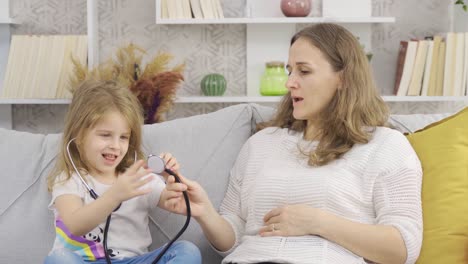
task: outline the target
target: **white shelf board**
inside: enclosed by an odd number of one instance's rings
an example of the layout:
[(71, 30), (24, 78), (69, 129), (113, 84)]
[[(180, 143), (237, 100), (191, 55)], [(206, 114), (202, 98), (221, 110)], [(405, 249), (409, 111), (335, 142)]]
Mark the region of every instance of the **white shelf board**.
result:
[(52, 104), (50, 105), (57, 104), (69, 104), (71, 101), (71, 99), (8, 99), (0, 98), (0, 104), (26, 104), (24, 105), (33, 104)]
[(180, 97), (176, 99), (176, 103), (239, 103), (260, 102), (279, 102), (282, 97), (280, 96), (260, 96), (256, 97), (240, 96), (189, 96), (185, 97)]
[[(242, 103), (267, 102), (275, 103), (281, 100), (282, 96), (207, 96), (184, 96), (176, 98), (176, 103)], [(468, 102), (468, 96), (462, 96), (458, 97), (454, 96), (381, 96), (387, 102), (451, 102), (464, 101)], [(32, 104), (70, 104), (71, 99), (0, 99), (0, 105)]]
[(164, 19), (160, 18), (156, 20), (156, 24), (263, 24), (286, 23), (395, 23), (395, 17), (348, 17), (350, 18), (342, 17), (274, 17), (266, 17), (264, 18), (235, 18), (213, 19)]
[(20, 24), (18, 20), (13, 19), (9, 18), (0, 17), (0, 24)]

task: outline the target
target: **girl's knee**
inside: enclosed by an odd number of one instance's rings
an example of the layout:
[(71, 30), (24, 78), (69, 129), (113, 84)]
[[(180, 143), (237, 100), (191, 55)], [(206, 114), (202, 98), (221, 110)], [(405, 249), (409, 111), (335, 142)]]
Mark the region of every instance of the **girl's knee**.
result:
[(201, 254), (199, 249), (196, 245), (191, 242), (187, 241), (176, 241), (172, 246), (177, 253), (175, 254), (186, 256), (188, 261), (186, 262), (189, 263), (201, 263)]

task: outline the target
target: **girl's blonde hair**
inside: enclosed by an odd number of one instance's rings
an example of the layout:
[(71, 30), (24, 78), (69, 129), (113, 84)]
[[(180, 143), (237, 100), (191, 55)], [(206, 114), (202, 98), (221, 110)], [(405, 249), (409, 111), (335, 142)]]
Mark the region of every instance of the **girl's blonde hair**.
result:
[(81, 172), (85, 173), (89, 170), (89, 166), (82, 157), (83, 151), (77, 143), (82, 141), (87, 132), (95, 126), (102, 118), (106, 114), (112, 111), (117, 111), (125, 118), (130, 128), (129, 146), (126, 154), (120, 164), (116, 168), (118, 172), (122, 172), (127, 168), (134, 163), (135, 153), (138, 159), (143, 158), (143, 153), (141, 148), (142, 140), (143, 111), (138, 99), (133, 95), (129, 89), (113, 81), (106, 81), (88, 80), (81, 83), (73, 92), (73, 98), (67, 113), (60, 149), (56, 164), (48, 178), (48, 190), (51, 191), (59, 176), (63, 171), (66, 177), (60, 180), (69, 180), (74, 170), (67, 153), (67, 145), (72, 138), (77, 138), (70, 145), (70, 153), (76, 166)]
[[(291, 45), (298, 39), (305, 39), (320, 50), (331, 65), (335, 72), (340, 72), (342, 87), (338, 90), (329, 104), (319, 116), (321, 127), (319, 138), (320, 142), (315, 150), (309, 154), (309, 165), (316, 166), (324, 165), (342, 156), (347, 152), (357, 143), (367, 143), (370, 137), (369, 128), (373, 129), (378, 126), (385, 126), (388, 118), (388, 107), (380, 96), (375, 85), (367, 58), (358, 40), (345, 28), (336, 24), (322, 23), (305, 28), (294, 35), (291, 40)], [(276, 115), (272, 121), (260, 124), (259, 129), (271, 126), (286, 128), (296, 131), (303, 132), (307, 129), (307, 120), (296, 120), (293, 116), (293, 107), (290, 92), (283, 97), (278, 107)]]

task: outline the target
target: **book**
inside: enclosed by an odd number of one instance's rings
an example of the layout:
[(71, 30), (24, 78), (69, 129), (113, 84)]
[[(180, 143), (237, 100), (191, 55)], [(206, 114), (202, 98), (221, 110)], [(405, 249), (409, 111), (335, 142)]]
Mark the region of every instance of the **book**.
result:
[(431, 65), (430, 72), (429, 82), (427, 90), (427, 95), (430, 96), (434, 96), (436, 93), (436, 85), (437, 75), (439, 64), (439, 58), (440, 44), (442, 40), (441, 36), (437, 35), (433, 37), (433, 48)]
[(429, 87), (431, 69), (432, 65), (433, 53), (434, 41), (429, 39), (428, 44), (428, 48), (427, 52), (426, 59), (423, 76), (422, 86), (420, 95), (423, 96), (427, 96)]
[(202, 8), (203, 16), (206, 19), (212, 19), (216, 18), (216, 14), (215, 13), (212, 5), (212, 1), (210, 0), (200, 0), (201, 8)]
[(465, 38), (464, 43), (465, 44), (464, 49), (464, 64), (463, 79), (461, 92), (460, 94), (461, 96), (468, 95), (467, 93), (468, 81), (468, 32), (465, 32), (464, 35)]
[(406, 54), (408, 45), (408, 41), (400, 41), (399, 50), (398, 52), (397, 63), (395, 78), (395, 81), (394, 90), (393, 94), (396, 95), (401, 81), (405, 59)]
[(178, 12), (177, 0), (166, 0), (167, 6), (168, 18), (170, 19), (174, 19), (178, 18)]
[(167, 1), (172, 1), (170, 0), (161, 0), (161, 13), (160, 15), (162, 19), (166, 19), (170, 18), (169, 15), (168, 10), (168, 6)]
[(29, 37), (28, 44), (29, 48), (29, 52), (27, 55), (25, 54), (30, 62), (24, 70), (24, 74), (28, 76), (27, 78), (24, 78), (24, 83), (21, 88), (22, 88), (22, 93), (17, 97), (26, 98), (34, 98), (36, 90), (38, 89), (37, 84), (37, 77), (44, 65), (40, 65), (40, 60), (43, 59), (42, 53), (44, 49), (46, 49), (43, 37), (35, 35)]
[(438, 64), (436, 83), (435, 95), (438, 96), (442, 96), (443, 94), (444, 79), (445, 69), (446, 48), (446, 42), (442, 41), (440, 44), (439, 55), (438, 61), (437, 66)]
[[(87, 36), (67, 36), (55, 35), (51, 36), (25, 35), (23, 36), (16, 36), (12, 39), (5, 83), (5, 88), (2, 93), (2, 97), (7, 98), (22, 98), (45, 99), (63, 98), (65, 96), (70, 97), (69, 89), (70, 87), (70, 78), (73, 71), (73, 65), (71, 61), (72, 54), (84, 65), (86, 64), (87, 52)], [(80, 41), (85, 43), (84, 46)]]
[(412, 96), (418, 96), (422, 93), (421, 92), (423, 77), (428, 48), (428, 41), (426, 40), (422, 40), (418, 41), (418, 46), (412, 74), (410, 83), (408, 88), (407, 95)]
[(464, 53), (465, 49), (465, 34), (463, 33), (455, 33), (456, 42), (456, 46), (454, 54), (454, 75), (453, 73), (454, 78), (451, 93), (450, 95), (455, 96), (461, 96), (462, 94), (463, 83), (464, 61), (465, 57)]
[(215, 10), (216, 10), (217, 18), (224, 18), (223, 10), (221, 5), (220, 0), (212, 0), (213, 5)]
[(455, 75), (455, 67), (456, 45), (456, 41), (457, 39), (455, 33), (451, 32), (447, 32), (446, 42), (445, 65), (444, 71), (443, 86), (443, 95), (448, 96), (453, 95), (453, 91)]
[(194, 18), (200, 19), (204, 18), (203, 15), (200, 3), (200, 0), (190, 0), (191, 9), (193, 14)]
[(192, 13), (190, 5), (190, 0), (178, 0), (181, 1), (182, 9), (182, 17), (185, 19), (191, 19), (192, 17)]
[(408, 45), (404, 64), (403, 71), (399, 87), (397, 92), (397, 96), (406, 96), (408, 91), (412, 75), (414, 63), (415, 61), (418, 43), (417, 41), (408, 41)]

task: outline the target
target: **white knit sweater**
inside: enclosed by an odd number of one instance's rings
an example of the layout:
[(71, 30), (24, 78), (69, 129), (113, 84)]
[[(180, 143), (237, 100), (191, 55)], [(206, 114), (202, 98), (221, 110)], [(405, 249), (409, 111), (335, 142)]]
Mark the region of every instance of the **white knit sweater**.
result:
[(236, 239), (235, 245), (229, 251), (219, 253), (226, 256), (222, 263), (252, 263), (268, 261), (282, 263), (312, 263), (341, 264), (366, 263), (364, 259), (337, 244), (315, 235), (296, 237), (260, 237), (258, 233), (263, 224), (263, 216), (272, 209), (284, 205), (303, 204), (322, 209), (351, 220), (362, 223), (371, 224), (392, 225), (400, 231), (406, 245), (408, 257), (406, 263), (414, 263), (419, 255), (422, 239), (421, 185), (422, 173), (420, 162), (410, 144), (402, 134), (388, 128), (379, 127), (375, 131), (369, 143), (356, 145), (340, 159), (320, 167), (311, 167), (307, 165), (307, 159), (299, 150), (299, 145), (303, 150), (315, 147), (317, 142), (307, 143), (302, 137), (302, 133), (292, 132), (286, 129), (272, 128), (265, 129), (252, 136), (243, 147), (232, 170), (228, 189), (220, 209), (221, 215), (232, 225)]

